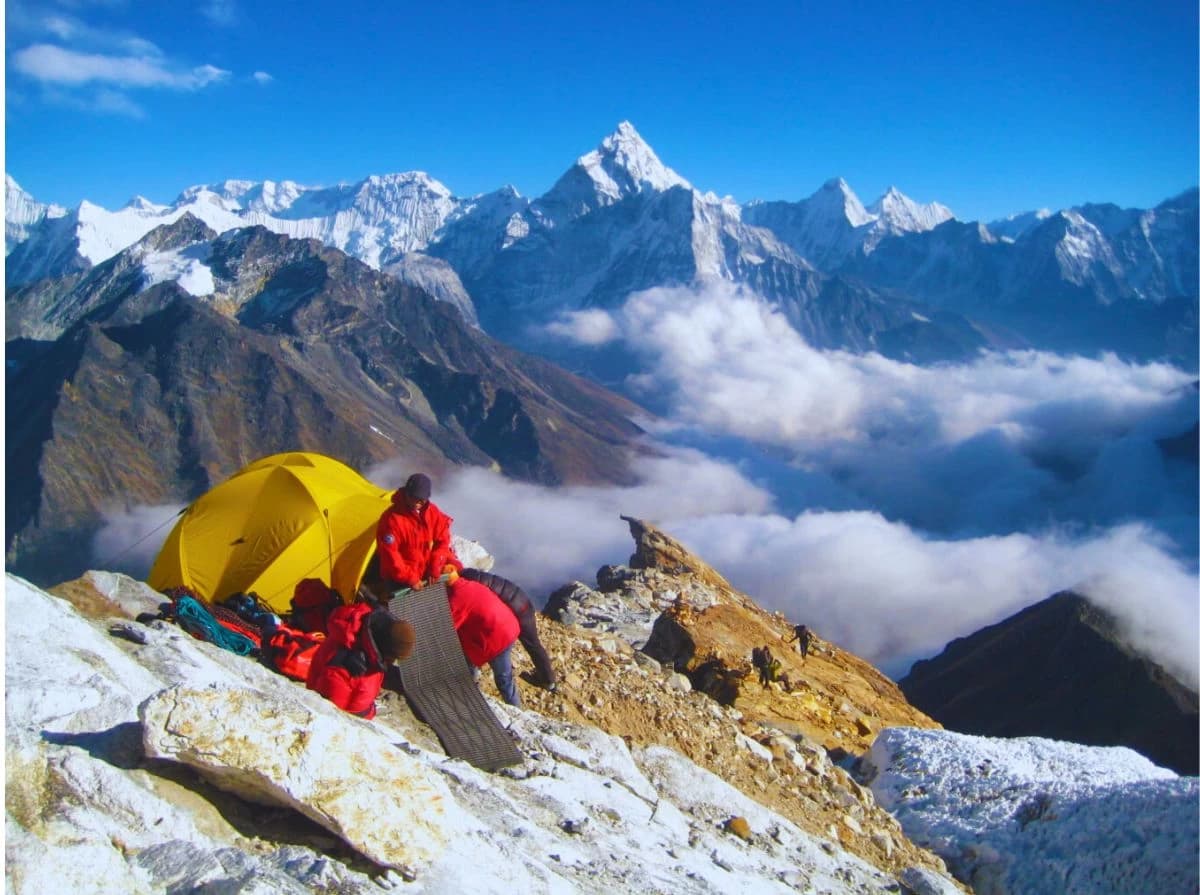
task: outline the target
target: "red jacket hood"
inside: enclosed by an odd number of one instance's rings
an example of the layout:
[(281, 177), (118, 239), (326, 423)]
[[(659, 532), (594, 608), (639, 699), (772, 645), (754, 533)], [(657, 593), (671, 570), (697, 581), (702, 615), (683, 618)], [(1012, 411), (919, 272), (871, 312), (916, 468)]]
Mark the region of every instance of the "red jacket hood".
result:
[(336, 608), (329, 616), (326, 641), (342, 648), (363, 650), (369, 662), (378, 667), (382, 667), (381, 656), (367, 625), (367, 618), (373, 610), (369, 603), (357, 603)]

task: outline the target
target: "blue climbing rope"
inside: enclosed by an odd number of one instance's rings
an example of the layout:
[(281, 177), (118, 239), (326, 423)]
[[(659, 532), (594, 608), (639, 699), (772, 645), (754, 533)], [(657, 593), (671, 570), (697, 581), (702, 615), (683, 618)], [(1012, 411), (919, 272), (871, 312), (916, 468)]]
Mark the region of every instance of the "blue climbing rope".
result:
[(177, 599), (174, 611), (177, 622), (190, 634), (239, 655), (248, 655), (256, 649), (255, 643), (247, 637), (221, 625), (205, 607), (192, 597), (182, 596)]

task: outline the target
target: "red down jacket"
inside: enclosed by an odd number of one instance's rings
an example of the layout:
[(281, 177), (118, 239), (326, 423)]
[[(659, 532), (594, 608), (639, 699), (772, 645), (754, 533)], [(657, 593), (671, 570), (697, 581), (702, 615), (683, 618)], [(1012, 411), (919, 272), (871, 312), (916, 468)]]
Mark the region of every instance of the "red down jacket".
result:
[(448, 589), (450, 615), (466, 657), (476, 668), (485, 665), (514, 643), (519, 633), (519, 623), (516, 616), (494, 592), (480, 583), (459, 577)]
[(435, 579), (440, 576), (445, 565), (450, 564), (461, 570), (462, 564), (452, 549), (450, 528), (453, 520), (430, 501), (421, 511), (414, 510), (409, 504), (402, 488), (392, 495), (392, 506), (382, 514), (377, 525), (376, 538), (382, 579), (410, 587), (418, 587), (422, 579)]
[[(326, 638), (313, 657), (306, 687), (319, 693), (344, 710), (368, 719), (374, 718), (376, 713), (375, 700), (381, 690), (384, 679), (383, 665), (374, 643), (367, 630), (367, 618), (372, 611), (370, 604), (360, 603), (334, 609), (329, 615)], [(347, 654), (356, 651), (361, 652), (361, 657), (351, 657)], [(357, 674), (355, 670), (362, 671), (365, 664), (365, 673)], [(354, 671), (346, 665), (357, 666)]]

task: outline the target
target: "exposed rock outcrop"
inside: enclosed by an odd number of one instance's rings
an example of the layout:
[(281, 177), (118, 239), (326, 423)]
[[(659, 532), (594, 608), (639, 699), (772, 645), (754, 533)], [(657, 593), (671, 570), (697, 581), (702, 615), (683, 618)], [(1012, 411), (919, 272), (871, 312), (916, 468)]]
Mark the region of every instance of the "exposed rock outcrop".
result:
[[(598, 575), (599, 593), (578, 582), (555, 593), (545, 609), (550, 616), (582, 628), (621, 637), (659, 664), (687, 675), (693, 688), (734, 706), (745, 718), (804, 737), (825, 748), (858, 754), (866, 751), (878, 730), (891, 725), (938, 727), (938, 723), (910, 705), (897, 685), (868, 663), (815, 635), (806, 659), (791, 638), (793, 625), (780, 614), (763, 611), (750, 597), (735, 590), (717, 571), (657, 527), (645, 521), (626, 517), (636, 547), (627, 567), (604, 566)], [(762, 685), (752, 663), (752, 651), (766, 645), (779, 662), (779, 680)]]

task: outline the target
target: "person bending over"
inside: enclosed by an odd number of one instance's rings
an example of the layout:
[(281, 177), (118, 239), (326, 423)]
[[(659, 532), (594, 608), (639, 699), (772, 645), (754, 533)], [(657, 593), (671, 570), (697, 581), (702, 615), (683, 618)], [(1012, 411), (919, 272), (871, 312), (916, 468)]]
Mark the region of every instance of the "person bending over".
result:
[(557, 679), (549, 656), (538, 635), (535, 609), (528, 595), (515, 583), (498, 575), (466, 567), (461, 573), (462, 577), (483, 584), (496, 594), (515, 614), (519, 623), (519, 639), (534, 665), (536, 684), (552, 691), (557, 690)]
[(314, 654), (306, 683), (308, 688), (317, 692), (344, 710), (370, 720), (376, 716), (375, 701), (382, 687), (387, 667), (394, 662), (409, 658), (417, 638), (410, 622), (394, 619), (386, 609), (374, 608), (366, 602), (337, 607), (329, 616), (326, 639)]
[(451, 619), (466, 658), (475, 668), (490, 665), (497, 688), (506, 704), (520, 707), (521, 702), (514, 677), (510, 653), (521, 629), (516, 615), (493, 591), (478, 582), (459, 577), (447, 590)]

